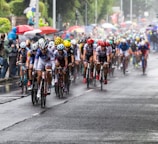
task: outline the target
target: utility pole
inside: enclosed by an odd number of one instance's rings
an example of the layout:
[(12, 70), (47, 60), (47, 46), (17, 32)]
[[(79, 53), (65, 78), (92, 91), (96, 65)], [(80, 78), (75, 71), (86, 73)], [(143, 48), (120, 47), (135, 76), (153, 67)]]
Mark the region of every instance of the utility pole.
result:
[(87, 1), (85, 0), (85, 23), (86, 27), (88, 22), (87, 21)]
[(123, 0), (120, 0), (120, 10), (122, 14), (123, 11)]
[(39, 0), (36, 0), (36, 9), (35, 22), (35, 28), (38, 28), (39, 26)]
[(130, 0), (130, 20), (132, 23), (133, 19), (133, 0)]
[(56, 0), (53, 0), (53, 28), (56, 28)]
[(97, 15), (98, 4), (98, 0), (95, 0), (95, 24), (97, 24), (97, 18), (98, 20)]

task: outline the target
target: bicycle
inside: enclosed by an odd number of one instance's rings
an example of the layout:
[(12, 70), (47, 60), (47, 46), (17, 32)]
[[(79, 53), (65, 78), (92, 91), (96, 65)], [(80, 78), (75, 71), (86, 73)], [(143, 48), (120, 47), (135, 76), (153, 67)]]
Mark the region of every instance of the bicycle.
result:
[(31, 96), (32, 104), (34, 105), (38, 104), (37, 92), (38, 90), (37, 75), (34, 70), (32, 73), (33, 80), (32, 78), (32, 85)]
[(40, 84), (41, 96), (41, 108), (45, 108), (46, 104), (47, 88), (47, 86), (48, 84), (46, 80), (47, 80), (46, 73), (47, 72), (53, 73), (52, 72), (52, 70), (50, 69), (46, 69), (45, 71), (45, 68), (42, 72), (42, 79)]
[(109, 63), (105, 62), (100, 62), (100, 75), (99, 76), (101, 92), (103, 89), (103, 83), (105, 79), (104, 78), (104, 65)]
[(96, 66), (97, 68), (96, 64), (94, 64), (93, 75), (93, 85), (96, 86), (96, 77), (97, 73)]
[(142, 69), (143, 75), (144, 75), (146, 71), (147, 61), (148, 60), (146, 60), (144, 55), (141, 56), (142, 64)]
[[(22, 73), (21, 82), (22, 95), (28, 94), (27, 93), (28, 89), (27, 88), (27, 81), (28, 83), (27, 74), (27, 70), (25, 64), (25, 63), (18, 62), (17, 64), (21, 66)], [(25, 94), (24, 91), (24, 87), (25, 89)]]
[(124, 76), (126, 73), (126, 59), (124, 51), (123, 53), (122, 62), (123, 67), (122, 68)]
[(90, 82), (90, 62), (88, 62), (86, 73), (86, 78), (87, 84), (87, 88), (89, 88)]
[(64, 93), (64, 82), (63, 77), (64, 79), (63, 72), (63, 68), (61, 67), (56, 67), (57, 73), (57, 82), (55, 84), (55, 92), (57, 97), (62, 98)]

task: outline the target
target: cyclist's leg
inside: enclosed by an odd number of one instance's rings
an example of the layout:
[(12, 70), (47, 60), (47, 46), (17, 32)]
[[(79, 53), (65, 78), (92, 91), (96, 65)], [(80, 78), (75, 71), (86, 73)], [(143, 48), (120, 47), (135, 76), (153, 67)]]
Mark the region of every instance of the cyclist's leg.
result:
[(29, 80), (28, 85), (28, 90), (32, 90), (32, 74), (33, 68), (33, 64), (30, 64), (28, 70), (28, 77), (29, 75), (28, 80)]
[(90, 73), (91, 71), (90, 75), (91, 73), (90, 77), (93, 78), (93, 71), (94, 65), (93, 61), (93, 57), (92, 55), (89, 59), (90, 63)]
[(45, 70), (46, 68), (46, 75), (47, 89), (47, 93), (50, 94), (51, 93), (51, 89), (52, 75), (52, 66), (51, 62), (47, 62), (49, 63), (46, 63)]
[(41, 95), (41, 85), (42, 73), (42, 69), (43, 71), (45, 67), (45, 63), (40, 59), (39, 59), (37, 67), (37, 78), (38, 88), (37, 97), (39, 98)]
[(88, 58), (89, 57), (86, 57), (86, 61), (84, 61), (84, 68), (83, 79), (83, 83), (86, 83), (86, 74), (88, 63), (87, 64)]

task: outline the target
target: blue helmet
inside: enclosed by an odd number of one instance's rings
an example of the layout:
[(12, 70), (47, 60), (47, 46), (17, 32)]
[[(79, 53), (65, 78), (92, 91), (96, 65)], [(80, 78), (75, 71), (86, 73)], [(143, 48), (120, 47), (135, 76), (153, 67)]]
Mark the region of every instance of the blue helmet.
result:
[(57, 50), (63, 50), (65, 48), (63, 44), (59, 44), (57, 47)]

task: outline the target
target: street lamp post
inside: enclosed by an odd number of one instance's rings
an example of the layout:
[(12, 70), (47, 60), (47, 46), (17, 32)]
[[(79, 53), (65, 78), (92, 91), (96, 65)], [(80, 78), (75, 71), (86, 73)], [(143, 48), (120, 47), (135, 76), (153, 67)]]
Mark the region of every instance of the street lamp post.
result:
[(97, 14), (98, 4), (98, 0), (95, 0), (95, 24), (97, 24)]
[(53, 0), (53, 27), (56, 28), (56, 0)]
[(85, 24), (87, 27), (87, 1), (85, 0)]
[(39, 26), (39, 0), (36, 0), (36, 10), (35, 23), (35, 28), (38, 28)]
[(132, 23), (133, 19), (133, 0), (130, 0), (130, 20)]

